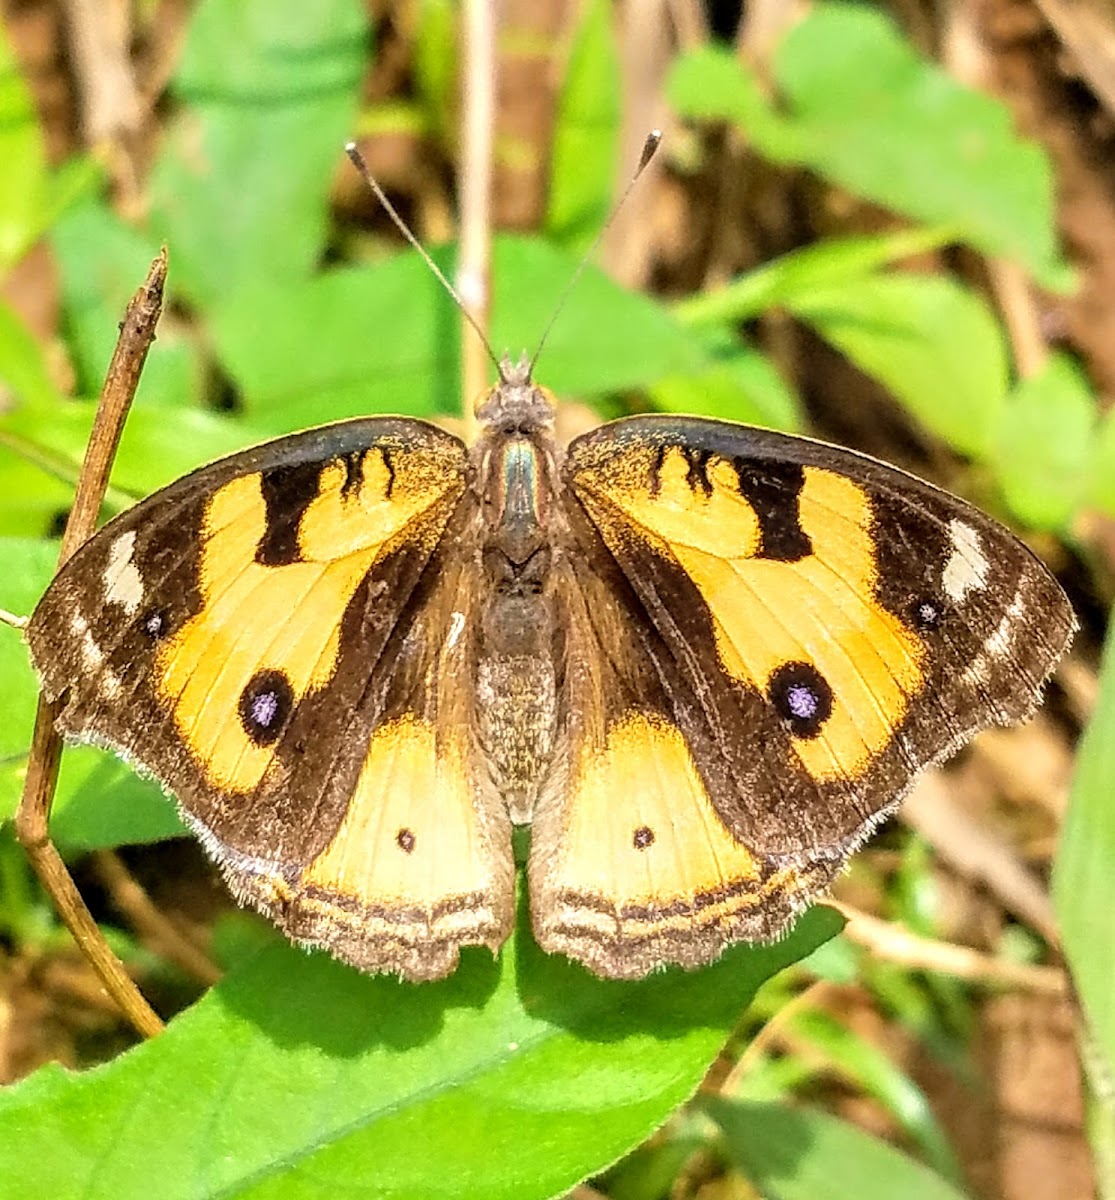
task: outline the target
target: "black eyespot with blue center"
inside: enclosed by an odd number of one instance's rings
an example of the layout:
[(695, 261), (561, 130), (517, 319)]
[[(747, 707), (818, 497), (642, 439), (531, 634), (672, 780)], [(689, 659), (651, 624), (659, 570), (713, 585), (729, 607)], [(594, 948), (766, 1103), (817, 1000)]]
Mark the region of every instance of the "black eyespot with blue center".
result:
[(809, 663), (795, 661), (784, 664), (772, 675), (768, 687), (769, 699), (794, 736), (808, 738), (817, 736), (832, 713), (833, 699), (831, 688), (818, 670)]
[(930, 596), (916, 597), (911, 603), (910, 611), (914, 626), (920, 630), (929, 630), (939, 627), (944, 617), (944, 606), (936, 597)]
[(143, 613), (139, 618), (139, 626), (144, 635), (153, 642), (158, 641), (169, 633), (169, 624), (167, 616), (163, 610), (151, 609)]
[(267, 669), (257, 673), (241, 693), (239, 705), (239, 715), (243, 726), (250, 739), (257, 745), (267, 745), (275, 742), (281, 734), (293, 708), (294, 697), (290, 682), (281, 670)]

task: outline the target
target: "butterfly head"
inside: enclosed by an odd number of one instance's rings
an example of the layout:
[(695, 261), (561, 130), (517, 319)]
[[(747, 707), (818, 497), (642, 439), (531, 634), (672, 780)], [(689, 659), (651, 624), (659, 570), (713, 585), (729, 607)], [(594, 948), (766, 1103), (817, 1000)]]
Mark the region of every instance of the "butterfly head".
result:
[(480, 401), (476, 409), (476, 418), (485, 430), (492, 433), (525, 434), (551, 430), (554, 419), (554, 406), (549, 394), (532, 381), (532, 360), (524, 356), (514, 363), (506, 353), (499, 361), (500, 380)]

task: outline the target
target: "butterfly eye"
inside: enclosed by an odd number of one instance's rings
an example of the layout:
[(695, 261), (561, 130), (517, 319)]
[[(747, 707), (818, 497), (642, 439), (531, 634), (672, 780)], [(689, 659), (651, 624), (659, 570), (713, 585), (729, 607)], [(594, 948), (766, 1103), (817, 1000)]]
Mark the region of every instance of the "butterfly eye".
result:
[(770, 700), (795, 736), (807, 738), (817, 736), (832, 713), (833, 700), (831, 688), (817, 669), (806, 662), (791, 662), (783, 665), (772, 675), (768, 688)]
[(283, 672), (275, 670), (265, 670), (256, 674), (242, 692), (239, 705), (239, 713), (243, 727), (253, 742), (259, 745), (267, 745), (278, 739), (293, 707), (293, 692), (289, 681)]

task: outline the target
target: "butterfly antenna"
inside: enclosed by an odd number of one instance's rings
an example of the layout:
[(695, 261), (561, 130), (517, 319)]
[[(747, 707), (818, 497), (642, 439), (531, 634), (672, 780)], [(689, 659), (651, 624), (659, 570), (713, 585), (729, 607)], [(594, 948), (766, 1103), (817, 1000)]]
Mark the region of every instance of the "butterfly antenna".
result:
[(442, 285), (477, 335), (502, 379), (503, 371), (487, 337), (457, 291), (399, 214), (371, 172), (366, 161), (355, 142), (349, 141), (345, 146), (346, 153), (397, 228), (409, 243), (419, 254), (429, 269)]
[(637, 166), (619, 198), (588, 249), (584, 254), (570, 279), (561, 293), (530, 362), (530, 376), (533, 377), (534, 368), (551, 331), (569, 295), (579, 280), (586, 266), (594, 256), (604, 237), (613, 224), (638, 180), (655, 155), (662, 141), (662, 132), (653, 128), (645, 139)]

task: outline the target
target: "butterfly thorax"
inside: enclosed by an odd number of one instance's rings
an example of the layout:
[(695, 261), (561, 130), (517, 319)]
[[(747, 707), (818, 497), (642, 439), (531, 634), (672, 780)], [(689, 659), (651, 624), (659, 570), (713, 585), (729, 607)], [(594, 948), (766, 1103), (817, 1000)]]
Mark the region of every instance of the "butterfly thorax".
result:
[(505, 358), (501, 364), (501, 380), (476, 411), (482, 431), (474, 450), (482, 514), (480, 555), (483, 585), (477, 652), (476, 697), (480, 740), (494, 784), (516, 823), (529, 822), (540, 783), (552, 757), (556, 716), (555, 617), (552, 577), (555, 538), (553, 501), (556, 484), (556, 449), (552, 434), (553, 408), (545, 393), (531, 383), (529, 365), (525, 360), (513, 365)]

